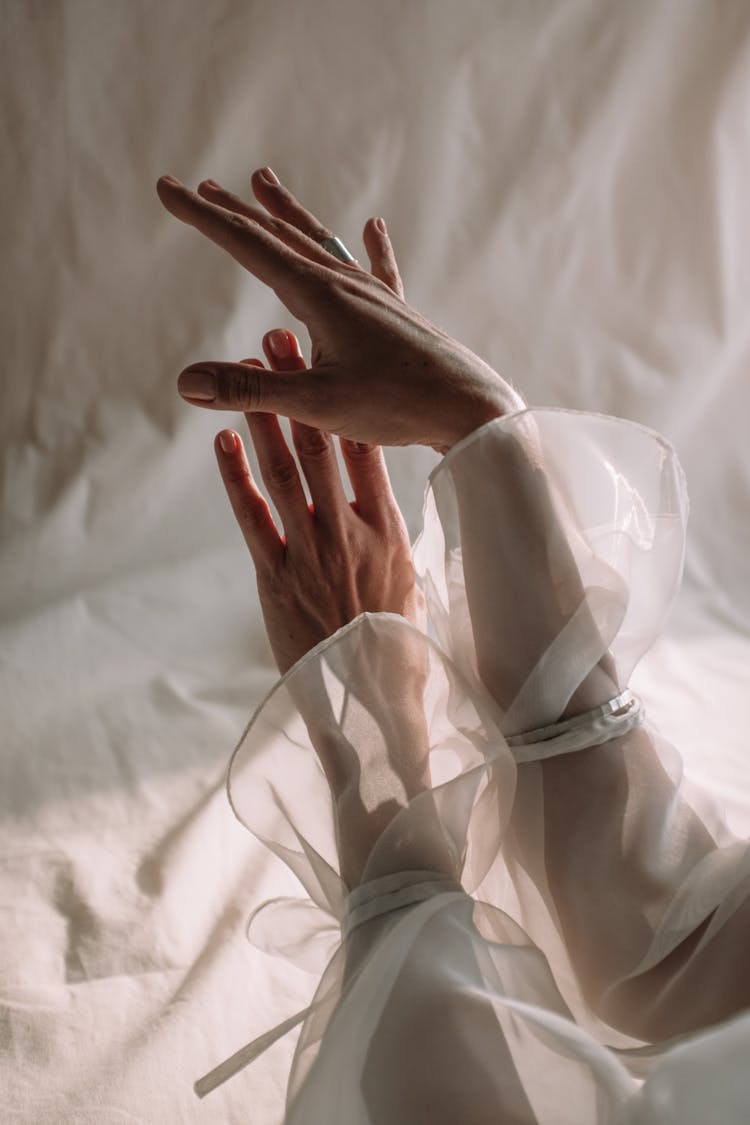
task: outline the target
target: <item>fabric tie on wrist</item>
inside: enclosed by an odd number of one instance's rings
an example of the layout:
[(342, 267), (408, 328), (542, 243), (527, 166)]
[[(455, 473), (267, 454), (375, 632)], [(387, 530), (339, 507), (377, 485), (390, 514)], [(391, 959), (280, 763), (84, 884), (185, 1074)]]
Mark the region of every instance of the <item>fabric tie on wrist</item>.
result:
[(627, 689), (615, 697), (601, 705), (579, 715), (529, 731), (505, 737), (517, 763), (535, 761), (603, 744), (627, 733), (643, 722), (646, 715), (641, 701), (631, 690)]
[(452, 893), (466, 894), (461, 885), (455, 880), (434, 871), (403, 871), (372, 880), (357, 887), (346, 897), (342, 922), (342, 936), (345, 940), (358, 927), (377, 917), (423, 902), (439, 894)]

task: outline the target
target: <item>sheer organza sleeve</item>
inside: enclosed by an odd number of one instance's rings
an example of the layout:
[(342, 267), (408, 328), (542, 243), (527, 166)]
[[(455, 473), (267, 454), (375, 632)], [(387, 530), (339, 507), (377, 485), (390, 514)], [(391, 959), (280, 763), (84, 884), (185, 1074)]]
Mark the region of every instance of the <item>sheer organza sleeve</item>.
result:
[[(576, 1027), (544, 956), (506, 911), (474, 894), (490, 874), (502, 870), (501, 846), (513, 807), (516, 765), (496, 722), (496, 705), (472, 686), (435, 642), (395, 615), (364, 614), (311, 652), (282, 678), (256, 712), (231, 762), (227, 789), (236, 815), (300, 880), (300, 896), (273, 900), (255, 909), (247, 932), (254, 945), (306, 968), (317, 982), (309, 1006), (295, 1014), (279, 1011), (280, 1024), (197, 1083), (202, 1095), (253, 1059), (279, 1037), (301, 1024), (288, 1087), (287, 1123), (322, 1121), (351, 1125), (409, 1123), (487, 1125), (498, 1120), (579, 1123), (582, 1105), (596, 1122), (615, 1121), (631, 1085), (623, 1064)], [(576, 1095), (561, 1118), (557, 1091), (561, 1082)]]
[(750, 1001), (743, 951), (750, 931), (750, 856), (745, 841), (733, 839), (713, 803), (684, 780), (679, 753), (644, 720), (641, 703), (628, 689), (629, 674), (660, 630), (678, 589), (683, 563), (687, 501), (684, 478), (673, 448), (651, 430), (616, 418), (558, 410), (525, 411), (482, 428), (453, 450), (433, 473), (427, 498), (424, 531), (414, 553), (427, 595), (431, 621), (442, 646), (472, 682), (475, 695), (486, 692), (499, 707), (498, 721), (518, 765), (514, 810), (502, 848), (518, 902), (503, 901), (551, 961), (555, 975), (581, 1022), (595, 1027), (595, 1016), (627, 1035), (654, 1042), (693, 1031), (743, 1010)]
[[(354, 1125), (538, 1122), (551, 1125), (670, 1121), (669, 1039), (738, 1009), (727, 988), (738, 967), (730, 930), (744, 909), (745, 845), (722, 834), (720, 820), (683, 784), (676, 755), (650, 731), (627, 679), (662, 624), (680, 582), (686, 513), (684, 481), (672, 449), (655, 434), (615, 419), (558, 411), (525, 411), (482, 427), (449, 453), (430, 478), (415, 562), (428, 601), (429, 635), (390, 614), (364, 614), (312, 651), (282, 678), (254, 714), (231, 762), (227, 790), (236, 816), (298, 877), (299, 894), (259, 905), (250, 919), (249, 939), (268, 953), (291, 960), (311, 973), (311, 1002), (298, 1014), (279, 1009), (278, 1025), (196, 1084), (204, 1095), (293, 1028), (298, 1034), (288, 1091), (286, 1125), (322, 1121)], [(730, 965), (701, 1010), (689, 993), (724, 933)]]

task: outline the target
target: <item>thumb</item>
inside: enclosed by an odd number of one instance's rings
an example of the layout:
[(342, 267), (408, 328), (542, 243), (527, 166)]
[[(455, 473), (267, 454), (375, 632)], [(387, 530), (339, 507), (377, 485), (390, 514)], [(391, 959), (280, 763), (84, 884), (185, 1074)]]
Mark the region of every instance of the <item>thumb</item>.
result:
[(188, 366), (178, 377), (178, 392), (191, 404), (217, 410), (273, 413), (295, 418), (312, 425), (320, 425), (320, 413), (314, 388), (318, 382), (314, 369), (279, 373), (246, 364), (214, 362), (204, 362)]

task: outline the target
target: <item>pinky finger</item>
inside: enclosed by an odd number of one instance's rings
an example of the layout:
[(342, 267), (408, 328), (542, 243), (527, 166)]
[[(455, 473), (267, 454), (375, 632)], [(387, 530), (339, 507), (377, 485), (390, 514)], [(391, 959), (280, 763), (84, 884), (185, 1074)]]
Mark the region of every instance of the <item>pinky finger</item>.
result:
[(387, 285), (398, 296), (403, 299), (404, 295), (404, 289), (395, 255), (384, 220), (380, 218), (372, 218), (366, 223), (363, 234), (363, 239), (370, 263), (372, 274)]
[(275, 567), (284, 551), (284, 546), (276, 528), (267, 502), (256, 486), (251, 473), (241, 438), (235, 431), (227, 429), (221, 431), (215, 439), (214, 447), (222, 479), (234, 514), (254, 562), (256, 569)]

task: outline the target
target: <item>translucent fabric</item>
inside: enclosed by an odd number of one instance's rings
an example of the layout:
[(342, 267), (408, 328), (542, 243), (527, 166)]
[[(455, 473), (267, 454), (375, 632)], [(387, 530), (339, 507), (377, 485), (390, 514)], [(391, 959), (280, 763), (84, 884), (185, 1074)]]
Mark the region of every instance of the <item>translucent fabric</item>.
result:
[(700, 1074), (724, 1069), (725, 1106), (716, 1108), (714, 1081), (711, 1119), (729, 1123), (749, 1116), (741, 1068), (750, 1043), (750, 988), (744, 962), (750, 927), (750, 851), (727, 833), (717, 812), (684, 782), (677, 753), (644, 722), (643, 708), (627, 687), (632, 669), (658, 633), (677, 591), (682, 567), (687, 506), (684, 479), (672, 448), (652, 431), (610, 417), (536, 409), (491, 422), (453, 448), (431, 476), (414, 561), (428, 604), (429, 636), (392, 614), (364, 614), (312, 651), (282, 678), (252, 718), (231, 763), (227, 789), (235, 814), (297, 875), (305, 893), (259, 906), (249, 922), (249, 940), (318, 977), (313, 1002), (197, 1085), (204, 1094), (288, 1030), (302, 1024), (289, 1082), (287, 1123), (340, 1122), (348, 1125), (502, 1123), (702, 1122)]

